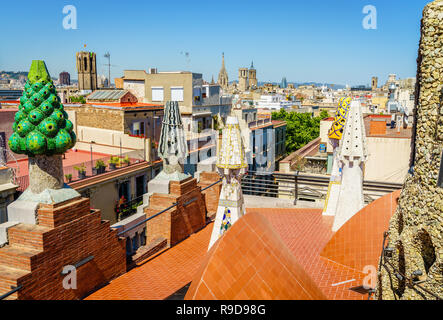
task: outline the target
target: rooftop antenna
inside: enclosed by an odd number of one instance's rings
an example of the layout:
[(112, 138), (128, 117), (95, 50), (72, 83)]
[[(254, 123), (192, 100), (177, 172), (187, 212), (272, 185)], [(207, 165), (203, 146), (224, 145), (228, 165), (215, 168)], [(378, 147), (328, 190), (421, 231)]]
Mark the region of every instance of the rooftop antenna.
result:
[(105, 65), (108, 66), (108, 88), (112, 87), (111, 86), (110, 67), (111, 69), (110, 58), (110, 53), (108, 52), (103, 56), (108, 59), (108, 64)]

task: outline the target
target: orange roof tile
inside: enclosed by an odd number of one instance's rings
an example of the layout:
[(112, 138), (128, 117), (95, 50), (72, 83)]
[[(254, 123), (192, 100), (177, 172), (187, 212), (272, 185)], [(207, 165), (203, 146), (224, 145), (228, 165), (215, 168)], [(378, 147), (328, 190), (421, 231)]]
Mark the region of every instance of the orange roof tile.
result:
[(91, 102), (86, 104), (86, 105), (105, 106), (115, 107), (120, 108), (125, 110), (128, 109), (134, 109), (153, 108), (163, 108), (163, 105), (159, 104), (145, 103), (138, 103), (140, 102), (134, 103), (111, 103), (95, 102)]
[[(332, 229), (333, 217), (327, 216), (322, 216), (322, 209), (257, 209), (248, 209), (248, 212), (258, 212), (263, 214), (269, 221), (274, 229), (281, 237), (298, 262), (312, 279), (328, 299), (335, 300), (363, 300), (368, 298), (348, 289), (362, 284), (365, 274), (361, 271), (344, 266), (327, 259), (320, 257), (320, 252), (333, 235)], [(350, 282), (343, 283), (345, 280)]]
[(383, 233), (388, 230), (390, 218), (394, 213), (397, 207), (399, 197), (401, 190), (398, 190), (375, 201), (365, 207), (355, 215), (344, 225), (337, 231), (321, 252), (321, 256), (329, 259), (346, 266), (362, 271), (364, 267), (371, 265), (377, 267), (379, 262), (382, 246)]
[(88, 296), (85, 300), (161, 300), (167, 298), (190, 282), (198, 269), (207, 251), (211, 234), (213, 224), (211, 223), (203, 229), (158, 256), (131, 270), (127, 273), (115, 279), (108, 285)]
[[(217, 298), (232, 299), (311, 299), (364, 300), (368, 297), (348, 289), (362, 285), (366, 275), (362, 269), (367, 263), (376, 265), (382, 248), (383, 233), (387, 228), (388, 222), (396, 207), (399, 190), (373, 202), (358, 213), (334, 234), (332, 231), (333, 217), (323, 216), (321, 209), (300, 209), (250, 208), (245, 215), (207, 252), (208, 246), (213, 224), (209, 225), (199, 232), (141, 266), (114, 280), (107, 286), (90, 295), (87, 299), (164, 299), (183, 287), (194, 278), (186, 298), (207, 299)], [(294, 286), (300, 289), (297, 293), (293, 291)]]
[(326, 298), (299, 264), (276, 232), (270, 227), (269, 222), (264, 216), (258, 213), (249, 213), (244, 216), (221, 238), (215, 243), (207, 255), (199, 271), (195, 277), (184, 299), (207, 300), (211, 299), (232, 300), (269, 300), (273, 299), (284, 300), (325, 300)]

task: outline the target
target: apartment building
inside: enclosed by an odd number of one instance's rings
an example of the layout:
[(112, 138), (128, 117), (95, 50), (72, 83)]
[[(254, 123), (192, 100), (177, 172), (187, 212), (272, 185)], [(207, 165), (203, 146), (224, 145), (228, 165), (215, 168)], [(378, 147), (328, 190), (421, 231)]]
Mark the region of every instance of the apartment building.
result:
[(158, 72), (155, 68), (151, 68), (148, 73), (144, 70), (125, 70), (124, 75), (117, 83), (125, 90), (127, 90), (137, 97), (138, 101), (151, 104), (163, 104), (167, 101), (178, 101), (188, 144), (189, 155), (185, 165), (185, 172), (192, 174), (197, 170), (197, 163), (208, 158), (215, 156), (216, 139), (218, 135), (216, 121), (218, 117), (224, 122), (230, 113), (232, 100), (231, 97), (223, 96), (221, 92), (221, 88), (219, 84), (208, 83), (203, 80), (202, 74), (185, 71), (169, 72)]

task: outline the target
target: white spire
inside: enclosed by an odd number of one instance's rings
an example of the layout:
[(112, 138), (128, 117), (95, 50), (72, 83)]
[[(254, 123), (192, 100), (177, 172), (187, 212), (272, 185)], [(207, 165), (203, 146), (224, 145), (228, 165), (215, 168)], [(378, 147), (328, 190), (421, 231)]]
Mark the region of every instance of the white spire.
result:
[(356, 101), (352, 101), (348, 115), (348, 119), (345, 126), (343, 136), (339, 148), (339, 155), (338, 153), (339, 160), (344, 161), (348, 160), (351, 161), (365, 161), (367, 157), (366, 137), (361, 108), (360, 102)]
[(364, 207), (363, 184), (363, 165), (367, 158), (366, 136), (361, 109), (361, 104), (357, 101), (352, 101), (343, 134), (338, 151), (338, 158), (342, 170), (342, 174), (339, 199), (332, 229), (334, 232), (338, 230), (359, 211)]

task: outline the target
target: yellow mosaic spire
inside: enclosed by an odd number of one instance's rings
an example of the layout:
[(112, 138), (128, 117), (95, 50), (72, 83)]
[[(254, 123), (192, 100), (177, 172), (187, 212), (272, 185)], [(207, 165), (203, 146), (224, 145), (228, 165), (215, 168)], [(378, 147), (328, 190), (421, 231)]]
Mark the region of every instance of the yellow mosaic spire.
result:
[(346, 122), (347, 117), (351, 101), (351, 97), (344, 98), (344, 97), (339, 99), (339, 103), (334, 121), (328, 133), (328, 138), (333, 139), (341, 140)]

